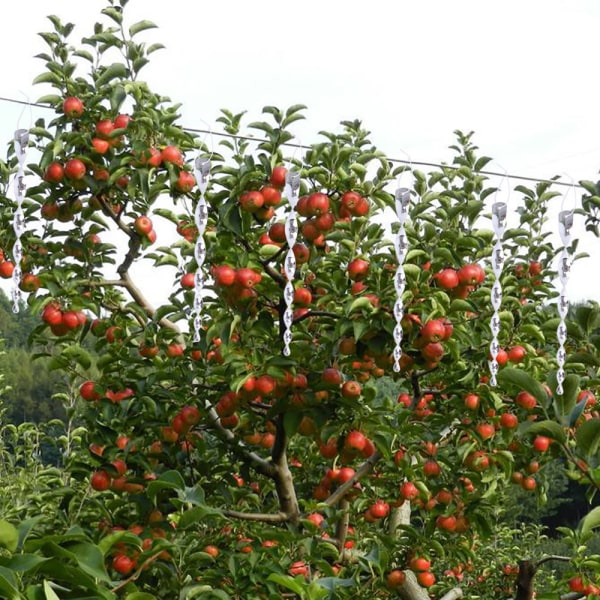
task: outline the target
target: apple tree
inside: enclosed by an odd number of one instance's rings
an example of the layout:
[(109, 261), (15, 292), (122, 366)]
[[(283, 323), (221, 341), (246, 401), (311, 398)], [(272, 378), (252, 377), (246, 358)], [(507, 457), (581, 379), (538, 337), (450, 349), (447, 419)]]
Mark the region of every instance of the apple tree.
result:
[[(580, 308), (568, 330), (565, 390), (557, 390), (556, 246), (550, 216), (560, 194), (549, 181), (516, 188), (520, 196), (502, 238), (503, 265), (497, 282), (490, 262), (495, 242), (490, 211), (497, 191), (482, 172), (490, 159), (478, 154), (471, 135), (456, 131), (453, 162), (429, 173), (395, 164), (373, 145), (360, 121), (348, 121), (301, 152), (291, 149), (293, 123), (303, 117), (304, 106), (265, 107), (263, 119), (243, 126), (243, 115), (223, 110), (218, 120), (227, 136), (213, 146), (181, 126), (177, 107), (138, 76), (159, 44), (142, 42), (152, 22), (125, 23), (126, 0), (112, 0), (80, 46), (70, 42), (73, 27), (52, 15), (39, 83), (52, 89), (38, 101), (51, 110), (29, 130), (22, 261), (15, 261), (14, 198), (7, 186), (2, 207), (2, 277), (14, 277), (40, 320), (31, 344), (70, 379), (69, 416), (86, 428), (86, 442), (69, 456), (67, 469), (74, 486), (88, 486), (76, 509), (72, 496), (60, 509), (76, 513), (77, 530), (48, 540), (46, 532), (21, 550), (61, 557), (74, 569), (45, 571), (40, 562), (21, 563), (21, 583), (71, 599), (93, 592), (102, 598), (388, 598), (531, 597), (535, 572), (549, 557), (535, 556), (536, 546), (500, 533), (504, 499), (514, 485), (543, 500), (546, 493), (545, 465), (560, 455), (565, 469), (595, 492), (600, 484), (598, 453), (600, 422), (596, 408), (599, 307), (591, 302)], [(572, 532), (571, 589), (582, 596), (597, 594), (594, 571), (599, 564), (584, 548), (600, 518), (593, 510), (578, 530)], [(397, 198), (406, 202), (405, 247), (399, 252)], [(3, 169), (5, 185), (18, 166), (14, 143)], [(502, 285), (502, 302), (496, 315), (491, 302), (494, 283)], [(490, 356), (493, 318), (499, 327), (496, 356)], [(568, 582), (548, 580), (555, 598)], [(490, 379), (490, 361), (497, 366), (497, 386)]]

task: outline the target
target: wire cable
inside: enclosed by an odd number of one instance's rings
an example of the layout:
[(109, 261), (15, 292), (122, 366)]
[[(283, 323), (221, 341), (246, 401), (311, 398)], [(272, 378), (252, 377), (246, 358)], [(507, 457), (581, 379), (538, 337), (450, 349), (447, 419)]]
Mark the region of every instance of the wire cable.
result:
[[(489, 176), (494, 176), (507, 177), (524, 181), (529, 181), (539, 183), (550, 183), (554, 185), (574, 187), (572, 182), (562, 182), (554, 179), (542, 178), (537, 177), (483, 170), (476, 173)], [(188, 132), (193, 133), (210, 134), (210, 135), (260, 143), (269, 141), (251, 136), (236, 135), (220, 132), (216, 132), (209, 130), (184, 126), (183, 129)], [(421, 161), (393, 158), (387, 158), (391, 163), (398, 164), (415, 165), (423, 167), (428, 167), (450, 169), (458, 170), (462, 167), (447, 164), (425, 161)], [(47, 109), (52, 109), (52, 107), (46, 105), (35, 103), (31, 103), (21, 100), (0, 96), (0, 102), (6, 102), (40, 108)], [(286, 142), (284, 146), (300, 149), (308, 150), (312, 147), (305, 145)], [(575, 187), (586, 189), (579, 184), (575, 184)]]

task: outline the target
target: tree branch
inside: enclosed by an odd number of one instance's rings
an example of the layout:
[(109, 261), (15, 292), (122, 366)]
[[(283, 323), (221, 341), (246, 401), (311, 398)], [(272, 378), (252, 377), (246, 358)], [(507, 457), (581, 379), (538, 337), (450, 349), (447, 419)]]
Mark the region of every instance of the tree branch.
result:
[[(127, 270), (120, 273), (123, 282), (123, 286), (128, 292), (136, 303), (143, 309), (151, 320), (154, 316), (156, 311), (152, 305), (147, 300), (140, 290), (133, 282)], [(163, 327), (170, 329), (180, 335), (182, 334), (178, 326), (167, 318), (164, 317), (159, 320), (159, 324)]]
[(447, 592), (445, 595), (440, 598), (440, 600), (454, 600), (458, 598), (462, 598), (463, 596), (463, 592), (461, 588), (457, 587), (456, 587)]
[(277, 494), (281, 510), (288, 515), (290, 522), (295, 524), (299, 521), (300, 513), (297, 497), (292, 475), (287, 460), (287, 452), (288, 439), (284, 424), (284, 414), (279, 414), (276, 420), (276, 429), (275, 442), (272, 449), (271, 457), (275, 470), (274, 480)]
[(231, 510), (222, 510), (224, 515), (232, 518), (249, 521), (261, 522), (274, 524), (286, 522), (290, 516), (285, 513), (281, 512), (269, 514), (270, 513), (248, 513)]
[(348, 499), (342, 499), (340, 503), (340, 509), (342, 512), (342, 518), (338, 522), (336, 528), (336, 538), (339, 544), (340, 556), (340, 560), (343, 561), (345, 552), (345, 545), (348, 529), (350, 517), (349, 504)]
[(420, 586), (416, 578), (416, 574), (409, 570), (404, 571), (406, 578), (405, 582), (398, 590), (398, 594), (402, 600), (430, 600), (429, 595), (424, 588)]
[(373, 470), (374, 465), (378, 462), (381, 456), (377, 450), (373, 455), (366, 460), (359, 468), (351, 479), (339, 486), (324, 502), (328, 506), (332, 506), (344, 498), (347, 493), (353, 486), (357, 482)]
[(276, 470), (273, 464), (266, 460), (256, 453), (249, 450), (230, 430), (223, 427), (215, 410), (210, 403), (206, 402), (205, 406), (211, 424), (219, 437), (228, 444), (231, 450), (243, 460), (248, 463), (258, 472), (263, 475), (272, 479), (275, 477)]

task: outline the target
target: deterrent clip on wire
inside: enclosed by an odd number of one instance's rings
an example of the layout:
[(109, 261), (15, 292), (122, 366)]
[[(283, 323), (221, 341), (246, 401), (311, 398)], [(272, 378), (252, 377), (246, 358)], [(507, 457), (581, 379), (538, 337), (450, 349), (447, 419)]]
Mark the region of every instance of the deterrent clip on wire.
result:
[(404, 315), (404, 307), (402, 298), (406, 285), (406, 278), (403, 266), (404, 261), (408, 248), (408, 238), (405, 231), (405, 224), (408, 214), (408, 209), (410, 201), (410, 193), (409, 189), (403, 187), (396, 189), (395, 198), (396, 211), (399, 222), (399, 228), (395, 240), (395, 247), (398, 264), (394, 278), (394, 283), (396, 294), (396, 300), (394, 306), (394, 315), (396, 322), (393, 333), (395, 345), (393, 353), (394, 363), (393, 368), (396, 373), (401, 370), (400, 360), (402, 355), (401, 343), (403, 338), (403, 334), (401, 322)]
[(194, 254), (196, 260), (197, 266), (195, 278), (193, 312), (194, 318), (193, 322), (194, 328), (194, 335), (193, 340), (195, 344), (200, 341), (200, 333), (202, 325), (203, 295), (203, 291), (206, 280), (203, 267), (206, 257), (206, 246), (204, 238), (204, 232), (206, 228), (208, 220), (208, 206), (205, 198), (205, 194), (208, 184), (210, 173), (210, 159), (203, 157), (197, 157), (195, 163), (195, 170), (197, 183), (200, 193), (195, 211), (195, 223), (198, 230), (198, 235), (195, 247)]
[(26, 150), (29, 140), (29, 134), (27, 130), (23, 129), (17, 129), (14, 134), (14, 147), (18, 162), (18, 168), (14, 184), (15, 195), (17, 204), (15, 212), (13, 216), (13, 227), (15, 235), (15, 241), (13, 247), (13, 258), (15, 266), (12, 276), (13, 280), (12, 298), (13, 302), (13, 312), (18, 314), (21, 297), (19, 286), (22, 276), (21, 263), (23, 255), (23, 250), (21, 238), (25, 230), (25, 221), (22, 206), (26, 189), (24, 168), (26, 155)]
[(558, 309), (560, 320), (557, 330), (557, 335), (559, 346), (557, 353), (557, 361), (558, 365), (557, 376), (557, 387), (556, 391), (558, 395), (563, 395), (563, 383), (565, 379), (565, 371), (564, 367), (566, 360), (565, 344), (567, 339), (567, 334), (566, 319), (569, 308), (569, 300), (566, 292), (571, 265), (571, 260), (569, 250), (571, 243), (571, 229), (573, 225), (573, 210), (560, 211), (558, 218), (559, 224), (559, 232), (563, 247), (560, 256), (558, 268), (558, 272), (561, 285), (558, 301)]
[(298, 231), (297, 215), (295, 209), (298, 202), (298, 198), (300, 187), (300, 173), (293, 171), (288, 171), (286, 175), (286, 180), (284, 193), (288, 200), (290, 208), (286, 216), (285, 228), (285, 232), (288, 249), (284, 262), (284, 271), (287, 281), (284, 290), (284, 299), (286, 306), (283, 316), (284, 327), (283, 338), (284, 344), (283, 353), (286, 357), (290, 355), (290, 346), (292, 339), (291, 327), (293, 322), (293, 311), (292, 307), (294, 299), (294, 287), (293, 282), (296, 269), (296, 259), (293, 249), (297, 239)]
[(492, 340), (490, 346), (490, 354), (491, 360), (489, 361), (490, 377), (490, 385), (495, 387), (497, 384), (497, 375), (499, 368), (497, 357), (500, 349), (498, 338), (500, 332), (501, 326), (499, 315), (503, 295), (500, 279), (504, 263), (504, 256), (502, 242), (507, 214), (507, 205), (503, 202), (495, 202), (492, 206), (492, 224), (496, 241), (492, 253), (492, 269), (494, 274), (495, 280), (491, 290), (491, 301), (493, 309), (493, 314), (490, 323), (490, 328), (492, 335)]

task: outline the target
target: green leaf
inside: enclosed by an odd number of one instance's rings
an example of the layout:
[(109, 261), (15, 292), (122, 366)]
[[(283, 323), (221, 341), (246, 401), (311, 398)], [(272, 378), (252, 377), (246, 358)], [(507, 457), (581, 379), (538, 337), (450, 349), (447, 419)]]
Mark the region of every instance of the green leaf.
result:
[(23, 573), (34, 571), (37, 567), (50, 559), (33, 554), (23, 553), (25, 554), (16, 554), (2, 563), (4, 566), (13, 571)]
[(2, 593), (2, 597), (8, 600), (19, 600), (22, 598), (17, 589), (17, 583), (13, 574), (10, 570), (0, 566), (0, 592)]
[(157, 28), (157, 25), (151, 21), (147, 20), (143, 20), (133, 24), (129, 28), (129, 33), (131, 37), (142, 31), (150, 29)]
[(530, 426), (528, 421), (526, 424), (527, 426), (525, 430), (528, 434), (542, 434), (563, 444), (566, 438), (564, 428), (558, 422), (548, 420), (537, 422), (533, 422)]
[(300, 579), (297, 580), (288, 575), (277, 573), (272, 573), (267, 577), (267, 581), (271, 581), (303, 597), (304, 586), (299, 583)]
[(50, 584), (46, 579), (43, 584), (44, 591), (46, 600), (60, 600), (59, 596), (54, 592)]
[(105, 569), (103, 553), (98, 547), (91, 543), (85, 542), (68, 545), (69, 550), (73, 553), (81, 569), (98, 580), (108, 582), (110, 579)]
[(587, 536), (592, 530), (600, 525), (600, 507), (594, 507), (580, 522), (579, 527), (583, 536)]
[(545, 342), (545, 337), (541, 329), (537, 325), (531, 324), (524, 324), (519, 327), (519, 331), (521, 334), (525, 334), (530, 336), (534, 338), (542, 344), (546, 343)]
[(501, 386), (511, 385), (526, 391), (533, 395), (542, 406), (547, 406), (549, 398), (547, 392), (541, 384), (530, 375), (523, 370), (511, 367), (504, 367), (498, 374), (498, 381)]
[(15, 552), (18, 546), (18, 539), (19, 537), (17, 528), (10, 523), (4, 520), (0, 520), (0, 546), (6, 548), (11, 552)]
[(121, 63), (114, 63), (104, 69), (97, 78), (96, 82), (97, 88), (107, 84), (110, 81), (116, 78), (124, 78), (128, 76), (127, 68)]
[(33, 80), (33, 84), (50, 83), (55, 85), (60, 86), (61, 80), (59, 76), (51, 72), (47, 71), (39, 75)]
[(141, 592), (137, 591), (129, 594), (125, 597), (125, 600), (156, 600), (156, 596), (145, 592)]
[(205, 505), (197, 506), (184, 512), (178, 523), (178, 528), (185, 529), (188, 527), (204, 520), (208, 517), (213, 517), (224, 518), (223, 512)]
[(586, 456), (595, 456), (600, 446), (600, 419), (596, 418), (584, 422), (577, 428), (575, 436), (576, 438), (578, 452)]

